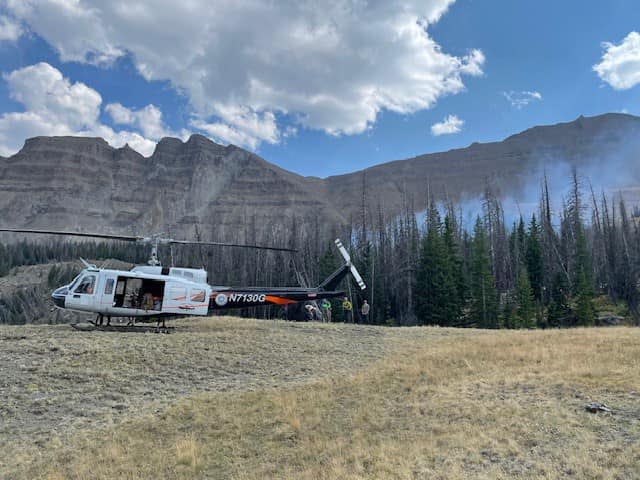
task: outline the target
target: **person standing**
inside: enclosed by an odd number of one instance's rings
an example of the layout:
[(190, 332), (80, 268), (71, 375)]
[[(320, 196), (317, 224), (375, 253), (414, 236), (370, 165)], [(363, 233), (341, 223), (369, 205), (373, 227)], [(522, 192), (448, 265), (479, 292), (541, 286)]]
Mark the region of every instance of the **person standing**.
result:
[(323, 316), (324, 321), (328, 323), (331, 323), (331, 308), (332, 308), (330, 300), (326, 298), (322, 300), (321, 305)]
[(342, 306), (345, 322), (346, 323), (351, 323), (353, 322), (352, 315), (352, 304), (349, 300), (345, 295), (343, 302), (342, 301)]
[(367, 301), (365, 298), (361, 307), (361, 314), (362, 322), (365, 323), (369, 323), (369, 318), (370, 306)]

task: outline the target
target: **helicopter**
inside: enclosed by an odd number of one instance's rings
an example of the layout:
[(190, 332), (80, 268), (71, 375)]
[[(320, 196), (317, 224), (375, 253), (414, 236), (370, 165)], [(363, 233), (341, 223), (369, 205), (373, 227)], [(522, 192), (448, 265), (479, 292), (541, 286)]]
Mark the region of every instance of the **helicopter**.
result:
[(95, 327), (106, 327), (119, 328), (110, 324), (112, 317), (125, 317), (129, 319), (128, 327), (135, 327), (135, 320), (155, 320), (166, 330), (165, 319), (180, 316), (207, 316), (218, 310), (276, 305), (285, 307), (297, 303), (345, 296), (345, 292), (337, 289), (340, 283), (348, 274), (352, 275), (361, 290), (367, 289), (365, 284), (341, 241), (336, 239), (335, 244), (344, 261), (343, 265), (334, 272), (317, 287), (237, 287), (209, 285), (205, 269), (162, 266), (158, 258), (158, 245), (200, 245), (234, 247), (291, 252), (296, 250), (285, 248), (230, 243), (177, 240), (155, 236), (150, 237), (44, 230), (0, 228), (1, 232), (86, 237), (117, 240), (147, 244), (151, 244), (151, 253), (147, 265), (136, 265), (129, 271), (100, 268), (81, 258), (84, 268), (71, 283), (55, 289), (51, 295), (54, 305), (58, 308), (96, 314), (96, 320), (90, 323)]

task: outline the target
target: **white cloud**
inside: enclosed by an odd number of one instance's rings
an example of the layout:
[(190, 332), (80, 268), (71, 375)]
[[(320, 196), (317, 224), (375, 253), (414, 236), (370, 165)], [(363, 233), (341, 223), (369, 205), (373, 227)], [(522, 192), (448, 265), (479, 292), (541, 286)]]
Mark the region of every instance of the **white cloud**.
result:
[[(201, 119), (194, 119), (190, 126), (206, 132), (218, 142), (235, 144), (255, 150), (262, 141), (272, 144), (278, 143), (281, 136), (276, 123), (276, 118), (274, 114), (268, 111), (260, 114), (247, 108), (230, 105), (228, 106), (219, 106), (216, 110), (217, 116), (224, 122), (207, 122)], [(291, 130), (287, 129), (285, 133)]]
[(254, 137), (227, 124), (219, 122), (215, 123), (208, 123), (201, 121), (193, 121), (192, 126), (207, 133), (210, 136), (217, 142), (226, 143), (230, 143), (247, 147), (251, 149), (257, 148), (259, 141)]
[(132, 110), (125, 107), (119, 103), (112, 103), (105, 106), (105, 110), (111, 117), (114, 123), (122, 125), (127, 125), (136, 127), (140, 129), (144, 135), (152, 139), (157, 140), (170, 134), (165, 127), (162, 118), (162, 112), (155, 105), (150, 104), (138, 110)]
[(455, 115), (448, 115), (443, 121), (436, 123), (431, 126), (431, 131), (432, 135), (437, 136), (448, 134), (452, 134), (460, 132), (463, 125), (464, 125), (464, 121), (459, 118)]
[(104, 64), (128, 54), (140, 72), (147, 80), (169, 80), (176, 89), (187, 94), (196, 113), (195, 123), (216, 137), (249, 146), (277, 142), (283, 138), (275, 116), (286, 113), (300, 127), (322, 130), (333, 135), (362, 133), (371, 127), (383, 109), (406, 114), (429, 108), (441, 97), (463, 91), (463, 75), (481, 75), (485, 56), (478, 49), (460, 57), (447, 54), (428, 34), (428, 26), (439, 20), (454, 0), (418, 0), (303, 2), (292, 0), (261, 2), (142, 0), (135, 2), (104, 2), (97, 0), (6, 0), (8, 10), (54, 47), (62, 60)]
[(62, 75), (60, 71), (46, 63), (38, 63), (4, 75), (11, 98), (21, 103), (26, 111), (5, 113), (0, 116), (0, 155), (11, 155), (21, 148), (25, 138), (43, 135), (64, 135), (101, 136), (116, 148), (128, 143), (130, 147), (147, 156), (152, 154), (157, 139), (166, 132), (161, 122), (161, 112), (154, 106), (150, 105), (138, 111), (132, 111), (118, 104), (121, 110), (113, 106), (113, 110), (123, 115), (127, 112), (134, 120), (130, 122), (119, 122), (139, 127), (143, 134), (130, 131), (117, 131), (99, 122), (102, 100), (100, 93), (80, 82), (72, 83)]
[(20, 24), (14, 20), (6, 16), (0, 15), (0, 41), (15, 41), (23, 34), (23, 30)]
[(502, 92), (503, 96), (507, 99), (512, 106), (518, 109), (528, 106), (531, 102), (536, 101), (541, 101), (542, 97), (541, 93), (537, 91), (510, 91), (508, 92)]
[(67, 126), (72, 130), (78, 130), (94, 123), (99, 115), (102, 99), (99, 93), (82, 83), (71, 84), (57, 69), (46, 63), (39, 63), (12, 72), (3, 76), (9, 87), (10, 97), (24, 105), (27, 112), (34, 113), (44, 119), (50, 119), (60, 124)]
[(629, 89), (640, 83), (640, 33), (632, 30), (627, 36), (618, 46), (605, 41), (602, 45), (605, 50), (600, 62), (593, 66), (593, 70), (597, 73), (600, 78), (616, 90), (622, 90)]

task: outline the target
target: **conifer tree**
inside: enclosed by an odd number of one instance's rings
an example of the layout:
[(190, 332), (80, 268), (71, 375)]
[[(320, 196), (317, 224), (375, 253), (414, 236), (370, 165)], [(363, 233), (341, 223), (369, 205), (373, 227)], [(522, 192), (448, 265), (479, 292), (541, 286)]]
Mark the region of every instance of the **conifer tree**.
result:
[(505, 303), (504, 307), (502, 311), (502, 319), (501, 323), (503, 328), (512, 329), (519, 328), (519, 320), (516, 314), (515, 302), (510, 292), (507, 292)]
[(451, 219), (447, 214), (444, 221), (443, 238), (443, 275), (442, 296), (443, 316), (442, 314), (443, 325), (455, 325), (460, 319), (465, 299), (465, 280), (463, 272), (462, 260), (460, 256), (458, 247), (455, 240), (454, 229)]
[(575, 313), (577, 324), (585, 326), (593, 325), (595, 318), (595, 309), (593, 303), (593, 289), (587, 280), (587, 276), (583, 270), (578, 273), (578, 277), (576, 285), (576, 304)]
[(568, 300), (569, 292), (569, 286), (565, 275), (561, 272), (557, 272), (554, 277), (551, 289), (551, 301), (549, 306), (547, 324), (551, 327), (556, 327), (568, 325), (568, 322), (571, 316), (571, 311)]
[(517, 312), (521, 329), (522, 328), (533, 328), (535, 325), (535, 310), (532, 296), (533, 292), (529, 280), (529, 276), (525, 268), (523, 267), (520, 272), (518, 280), (518, 290), (517, 294), (518, 300), (518, 307)]
[(427, 215), (427, 231), (423, 238), (422, 247), (416, 277), (415, 311), (419, 324), (427, 324), (440, 325), (443, 321), (443, 295), (444, 275), (443, 264), (444, 246), (442, 241), (440, 216), (435, 203), (431, 200)]
[(595, 309), (593, 303), (594, 292), (593, 285), (593, 274), (592, 269), (591, 256), (587, 246), (586, 236), (581, 224), (576, 233), (576, 249), (575, 266), (576, 276), (574, 286), (574, 291), (576, 298), (576, 307), (575, 312), (576, 320), (578, 325), (592, 325), (595, 320)]
[(499, 324), (498, 319), (498, 307), (497, 294), (494, 277), (492, 273), (488, 250), (487, 240), (484, 227), (481, 219), (478, 216), (474, 228), (474, 234), (472, 242), (470, 267), (471, 285), (471, 315), (479, 327), (484, 328), (498, 328)]
[(526, 240), (526, 246), (525, 261), (533, 296), (536, 302), (542, 302), (543, 274), (543, 261), (541, 241), (541, 232), (535, 216), (533, 214), (529, 227)]

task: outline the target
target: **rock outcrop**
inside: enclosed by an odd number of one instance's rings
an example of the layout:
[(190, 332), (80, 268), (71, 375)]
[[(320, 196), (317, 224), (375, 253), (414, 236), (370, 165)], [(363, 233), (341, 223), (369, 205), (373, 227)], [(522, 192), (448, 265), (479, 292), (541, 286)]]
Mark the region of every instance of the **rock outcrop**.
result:
[(429, 189), (438, 198), (480, 195), (488, 183), (504, 194), (517, 194), (526, 182), (537, 181), (533, 176), (561, 162), (586, 168), (593, 165), (608, 166), (626, 178), (625, 185), (612, 185), (639, 199), (640, 169), (636, 152), (640, 137), (640, 118), (619, 114), (609, 114), (556, 125), (532, 128), (499, 142), (489, 143), (382, 164), (354, 173), (326, 178), (303, 177), (279, 168), (256, 155), (234, 146), (221, 146), (200, 135), (194, 135), (186, 142), (173, 138), (164, 138), (158, 144), (152, 156), (145, 158), (127, 146), (115, 149), (99, 138), (57, 137), (38, 137), (27, 140), (22, 150), (9, 158), (0, 158), (0, 225), (131, 234), (165, 233), (178, 238), (193, 238), (197, 227), (203, 239), (259, 241), (265, 232), (285, 232), (295, 226), (330, 228), (359, 218), (362, 206), (362, 189), (365, 184), (367, 206), (371, 213), (381, 204), (388, 216), (398, 213), (407, 197), (411, 198), (417, 211), (424, 207)]

